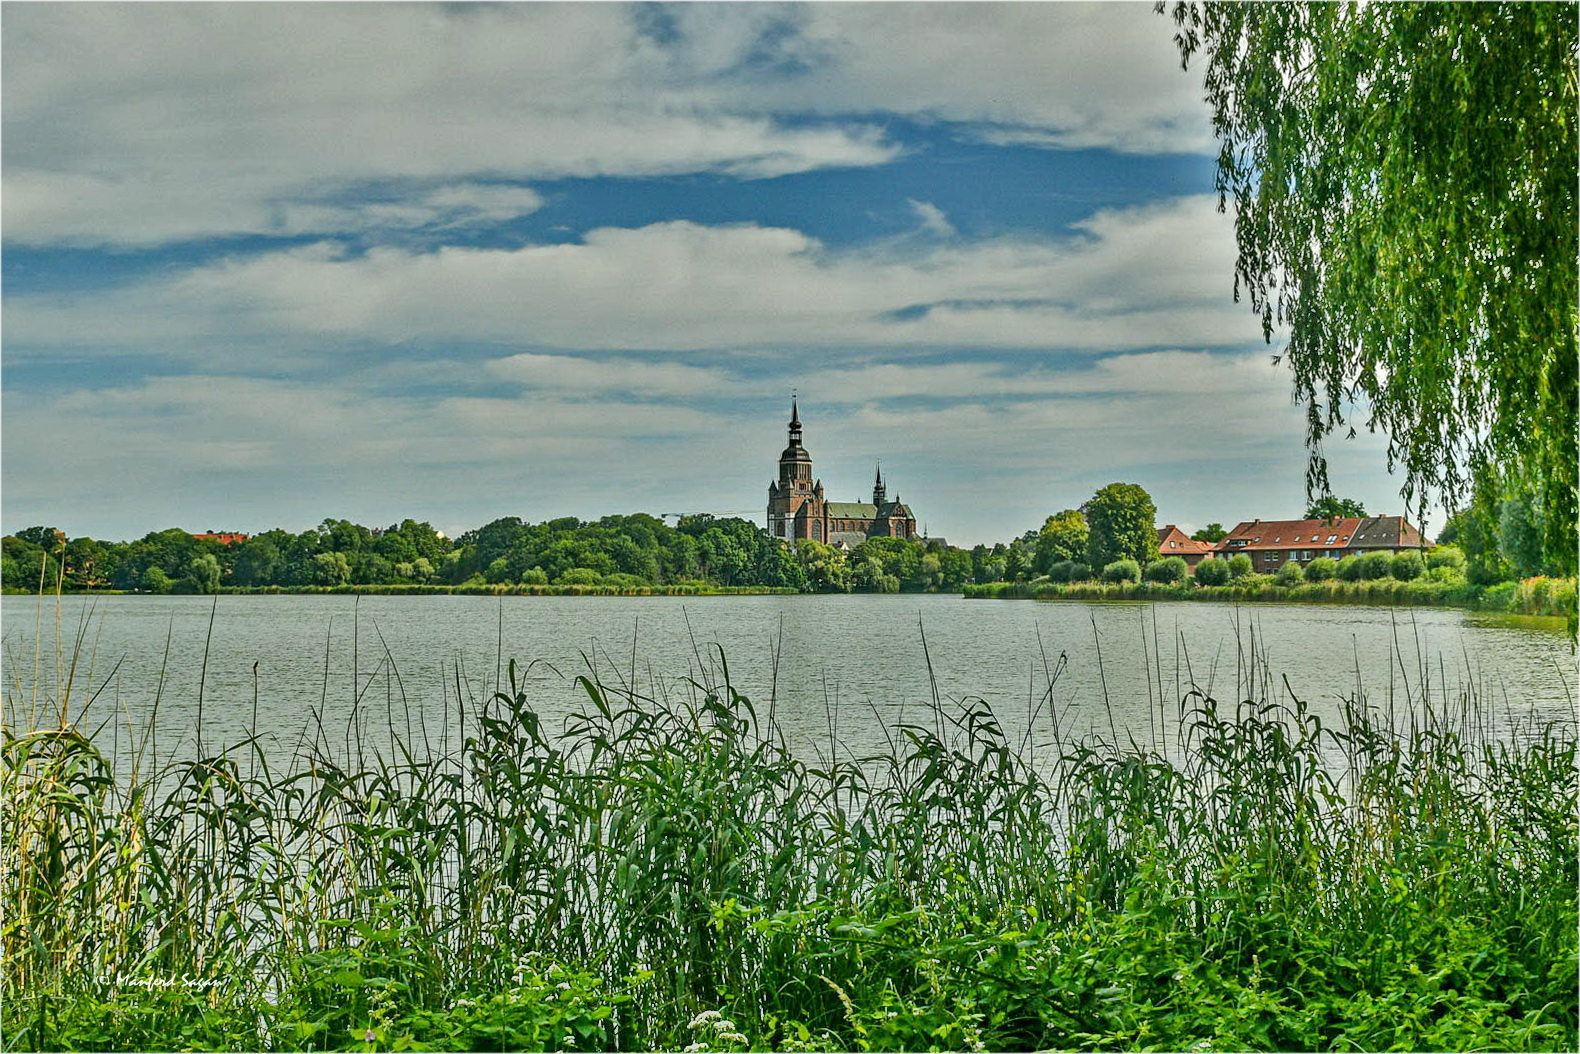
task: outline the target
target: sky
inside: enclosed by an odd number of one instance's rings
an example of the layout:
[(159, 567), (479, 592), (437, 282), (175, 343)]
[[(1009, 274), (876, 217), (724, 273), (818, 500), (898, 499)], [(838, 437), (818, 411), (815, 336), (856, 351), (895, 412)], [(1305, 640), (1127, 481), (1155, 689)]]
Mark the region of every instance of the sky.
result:
[[(1137, 482), (1153, 496), (1161, 525), (1299, 517), (1306, 505), (1304, 414), (1249, 305), (1233, 300), (1234, 224), (1213, 193), (1215, 147), (1197, 68), (1182, 72), (1169, 21), (1147, 3), (283, 4), (6, 3), (0, 10), (0, 233), (4, 244), (0, 518), (7, 533), (39, 523), (110, 540), (167, 528), (301, 531), (331, 516), (379, 526), (413, 516), (454, 535), (495, 519), (707, 512), (762, 520), (795, 389), (815, 470), (832, 500), (865, 500), (876, 465), (931, 535), (961, 545), (1010, 540), (1111, 482)], [(1333, 490), (1380, 514), (1404, 511), (1380, 434), (1328, 443)]]

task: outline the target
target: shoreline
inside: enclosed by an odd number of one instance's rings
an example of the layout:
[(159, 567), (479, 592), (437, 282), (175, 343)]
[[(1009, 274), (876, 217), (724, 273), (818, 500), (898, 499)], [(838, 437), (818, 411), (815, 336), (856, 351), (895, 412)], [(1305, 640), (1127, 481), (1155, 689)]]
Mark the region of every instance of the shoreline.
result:
[(1174, 586), (1155, 583), (998, 583), (966, 587), (963, 596), (967, 599), (1109, 602), (1122, 601), (1242, 602), (1299, 605), (1345, 605), (1387, 607), (1452, 607), (1470, 611), (1567, 620), (1572, 629), (1575, 619), (1576, 580), (1572, 578), (1535, 578), (1483, 587), (1457, 583), (1417, 583), (1386, 579), (1355, 583), (1324, 582), (1285, 587), (1271, 584), (1208, 586)]

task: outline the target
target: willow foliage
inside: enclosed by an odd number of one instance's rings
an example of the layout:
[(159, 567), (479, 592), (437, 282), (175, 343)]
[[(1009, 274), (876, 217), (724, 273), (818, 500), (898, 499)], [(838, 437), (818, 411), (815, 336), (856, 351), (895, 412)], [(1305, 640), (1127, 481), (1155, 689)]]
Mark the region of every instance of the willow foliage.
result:
[(1207, 2), (1171, 5), (1184, 66), (1200, 52), (1220, 150), (1217, 181), (1221, 207), (1234, 203), (1239, 253), (1234, 291), (1247, 293), (1270, 342), (1274, 327), (1286, 328), (1295, 399), (1307, 406), (1311, 492), (1328, 491), (1321, 441), (1346, 422), (1349, 404), (1368, 409), (1367, 426), (1387, 433), (1390, 469), (1403, 466), (1405, 498), (1423, 504), (1434, 489), (1453, 503), (1466, 496), (1475, 471), (1491, 464), (1524, 471), (1548, 486), (1548, 552), (1573, 569), (1576, 549), (1576, 75), (1577, 7), (1573, 4), (1489, 3), (1352, 4)]

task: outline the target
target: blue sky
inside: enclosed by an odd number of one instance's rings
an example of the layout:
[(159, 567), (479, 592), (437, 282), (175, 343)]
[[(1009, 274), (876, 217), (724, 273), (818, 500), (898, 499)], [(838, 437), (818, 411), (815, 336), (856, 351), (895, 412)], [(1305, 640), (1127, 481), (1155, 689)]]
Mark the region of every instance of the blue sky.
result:
[[(1299, 515), (1305, 503), (1302, 416), (1250, 310), (1232, 300), (1233, 220), (1215, 210), (1212, 140), (1196, 72), (1181, 72), (1166, 20), (1145, 4), (363, 4), (9, 4), (3, 8), (3, 529), (48, 522), (72, 533), (124, 539), (166, 527), (300, 530), (330, 515), (378, 525), (414, 515), (452, 533), (498, 518), (708, 511), (761, 517), (795, 387), (815, 468), (833, 498), (858, 499), (875, 462), (932, 533), (960, 544), (1010, 539), (1111, 481), (1139, 482), (1155, 496), (1161, 521), (1186, 525)], [(1334, 488), (1378, 512), (1401, 511), (1379, 435), (1332, 446)]]

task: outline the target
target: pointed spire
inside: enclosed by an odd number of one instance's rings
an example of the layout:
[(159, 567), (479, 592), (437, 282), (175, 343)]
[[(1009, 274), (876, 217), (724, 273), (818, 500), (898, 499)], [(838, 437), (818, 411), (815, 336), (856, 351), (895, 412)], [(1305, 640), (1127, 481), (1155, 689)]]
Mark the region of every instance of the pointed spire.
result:
[(880, 507), (884, 505), (886, 500), (886, 487), (881, 472), (881, 459), (877, 464), (877, 468), (873, 493), (873, 501), (874, 505)]

